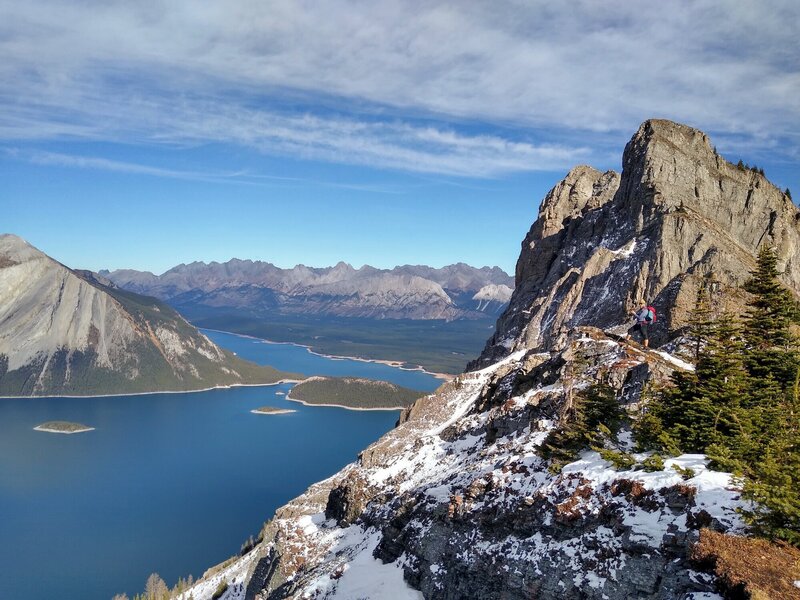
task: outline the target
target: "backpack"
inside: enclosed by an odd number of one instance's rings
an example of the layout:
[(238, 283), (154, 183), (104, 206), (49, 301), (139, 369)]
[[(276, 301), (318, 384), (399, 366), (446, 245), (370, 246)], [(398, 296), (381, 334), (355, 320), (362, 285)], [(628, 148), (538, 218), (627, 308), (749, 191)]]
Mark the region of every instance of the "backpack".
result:
[(649, 305), (647, 306), (648, 314), (646, 317), (646, 321), (649, 323), (655, 323), (657, 319), (656, 315), (656, 311), (654, 307), (653, 307)]

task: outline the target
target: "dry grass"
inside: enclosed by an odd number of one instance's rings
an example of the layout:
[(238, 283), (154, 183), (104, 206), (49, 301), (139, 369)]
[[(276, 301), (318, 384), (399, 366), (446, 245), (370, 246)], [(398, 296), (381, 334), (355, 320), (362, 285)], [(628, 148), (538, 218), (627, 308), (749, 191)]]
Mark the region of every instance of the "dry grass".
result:
[(700, 540), (693, 548), (692, 559), (709, 568), (719, 577), (724, 588), (726, 598), (733, 599), (774, 600), (800, 600), (800, 590), (793, 582), (800, 580), (800, 550), (791, 546), (773, 543), (760, 539), (726, 535), (703, 529), (700, 534)]

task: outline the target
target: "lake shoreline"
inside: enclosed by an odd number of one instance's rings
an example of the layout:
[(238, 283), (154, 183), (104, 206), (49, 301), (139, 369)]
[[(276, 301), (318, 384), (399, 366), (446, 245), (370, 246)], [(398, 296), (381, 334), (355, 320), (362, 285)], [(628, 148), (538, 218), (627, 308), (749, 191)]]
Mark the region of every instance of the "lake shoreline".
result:
[(376, 407), (372, 408), (360, 407), (352, 407), (339, 404), (324, 403), (314, 403), (291, 397), (291, 390), (285, 396), (286, 400), (299, 403), (305, 406), (312, 407), (332, 407), (355, 411), (398, 411), (408, 407)]
[(257, 408), (250, 411), (252, 414), (265, 415), (276, 415), (296, 413), (297, 411), (293, 409), (282, 409), (274, 408), (271, 410), (264, 410), (261, 408)]
[(445, 373), (429, 371), (420, 365), (416, 365), (414, 368), (404, 367), (405, 362), (382, 359), (373, 359), (356, 356), (336, 355), (325, 354), (314, 350), (312, 346), (294, 342), (284, 342), (271, 340), (250, 335), (208, 328), (202, 328), (208, 331), (227, 334), (259, 341), (263, 343), (278, 345), (289, 345), (304, 348), (310, 353), (314, 355), (333, 360), (352, 360), (361, 362), (381, 364), (405, 371), (414, 372), (421, 372), (446, 382), (454, 379), (457, 375)]
[(282, 379), (273, 383), (257, 384), (233, 384), (221, 386), (216, 386), (187, 390), (174, 390), (143, 392), (135, 392), (108, 394), (94, 394), (72, 395), (61, 394), (57, 395), (34, 395), (0, 396), (0, 400), (9, 399), (48, 398), (92, 398), (115, 397), (145, 396), (159, 394), (184, 394), (237, 388), (242, 387), (270, 387), (290, 383), (295, 384), (306, 380), (304, 379)]
[(93, 427), (84, 427), (79, 429), (71, 430), (60, 429), (48, 427), (42, 425), (39, 425), (33, 428), (33, 430), (41, 432), (59, 434), (65, 434), (69, 435), (87, 432), (97, 430)]

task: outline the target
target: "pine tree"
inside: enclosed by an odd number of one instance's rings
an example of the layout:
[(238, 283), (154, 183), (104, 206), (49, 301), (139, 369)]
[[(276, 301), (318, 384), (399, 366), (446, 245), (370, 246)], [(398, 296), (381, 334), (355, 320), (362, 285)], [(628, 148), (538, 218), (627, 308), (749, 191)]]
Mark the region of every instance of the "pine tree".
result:
[(552, 461), (552, 466), (555, 470), (576, 459), (580, 451), (589, 448), (596, 450), (615, 443), (616, 435), (626, 416), (616, 397), (614, 389), (607, 385), (597, 384), (576, 393), (567, 411), (561, 416), (559, 425), (550, 433), (542, 444), (541, 453), (544, 458)]
[(759, 252), (757, 267), (746, 287), (752, 296), (741, 326), (729, 314), (714, 320), (709, 298), (701, 288), (689, 334), (696, 354), (696, 367), (694, 372), (676, 372), (673, 376), (674, 386), (655, 393), (645, 413), (635, 426), (640, 449), (661, 449), (668, 453), (689, 452), (706, 453), (714, 467), (734, 472), (744, 478), (743, 498), (753, 501), (755, 508), (744, 512), (748, 522), (762, 535), (787, 541), (800, 546), (800, 377), (800, 348), (792, 327), (800, 312), (792, 294), (779, 282), (776, 254), (767, 248)]
[(688, 335), (695, 354), (695, 370), (691, 372), (675, 371), (672, 377), (673, 387), (660, 390), (649, 404), (648, 414), (637, 426), (637, 437), (643, 440), (647, 438), (652, 446), (672, 454), (681, 452), (704, 453), (709, 446), (717, 444), (729, 445), (730, 438), (740, 438), (739, 446), (743, 445), (749, 427), (744, 427), (739, 412), (746, 374), (742, 358), (742, 344), (738, 326), (734, 318), (727, 314), (715, 319), (711, 294), (714, 279), (710, 277), (699, 287), (694, 309), (690, 318)]
[(167, 600), (169, 596), (169, 589), (161, 577), (156, 573), (152, 573), (148, 578), (145, 585), (145, 597), (149, 600)]
[(747, 399), (753, 434), (752, 447), (746, 458), (744, 471), (747, 476), (743, 496), (756, 503), (756, 508), (746, 514), (750, 523), (762, 534), (800, 545), (800, 425), (800, 352), (797, 339), (792, 330), (792, 323), (797, 320), (798, 306), (792, 295), (779, 281), (776, 254), (767, 247), (759, 252), (757, 267), (745, 288), (753, 295), (744, 323), (746, 346), (745, 359), (749, 376)]
[(791, 325), (798, 312), (797, 304), (791, 294), (778, 280), (777, 257), (774, 251), (763, 246), (758, 255), (757, 268), (744, 288), (753, 295), (746, 314), (743, 331), (748, 348), (748, 368), (752, 376), (763, 379), (772, 379), (784, 386), (794, 381), (797, 364), (796, 360), (786, 363), (786, 359), (796, 358), (796, 341), (791, 331)]
[(761, 459), (753, 464), (752, 474), (744, 484), (743, 497), (754, 502), (754, 507), (750, 510), (745, 511), (745, 517), (758, 533), (767, 537), (780, 539), (800, 547), (800, 448), (800, 440), (795, 436), (792, 440), (782, 437), (772, 444)]

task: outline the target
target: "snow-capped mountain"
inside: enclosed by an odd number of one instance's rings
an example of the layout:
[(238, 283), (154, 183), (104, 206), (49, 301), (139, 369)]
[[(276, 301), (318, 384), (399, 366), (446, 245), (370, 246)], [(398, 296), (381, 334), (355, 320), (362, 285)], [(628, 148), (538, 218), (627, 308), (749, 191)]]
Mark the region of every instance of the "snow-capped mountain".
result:
[(499, 314), (511, 299), (513, 292), (513, 288), (500, 284), (490, 284), (481, 288), (471, 299), (476, 302), (475, 310), (489, 314)]
[[(667, 121), (646, 121), (625, 149), (622, 175), (578, 166), (548, 194), (522, 247), (513, 297), (484, 353), (469, 370), (403, 412), (397, 427), (362, 452), (357, 460), (278, 510), (265, 526), (259, 543), (248, 553), (203, 579), (181, 598), (207, 599), (223, 579), (236, 584), (227, 599), (332, 598), (484, 598), (561, 600), (565, 598), (695, 600), (719, 599), (717, 576), (692, 558), (693, 547), (710, 531), (747, 534), (737, 511), (743, 504), (731, 475), (710, 470), (703, 455), (682, 455), (645, 469), (609, 463), (591, 450), (556, 470), (543, 457), (543, 443), (580, 392), (598, 384), (606, 385), (629, 414), (640, 410), (645, 385), (666, 384), (672, 371), (693, 368), (679, 358), (681, 334), (700, 278), (713, 271), (719, 289), (734, 290), (746, 277), (761, 243), (776, 246), (784, 281), (796, 292), (800, 291), (800, 268), (794, 260), (800, 238), (800, 214), (788, 197), (755, 171), (737, 168), (717, 155), (702, 132)], [(654, 340), (667, 345), (650, 351), (619, 341), (629, 322), (628, 313), (644, 298), (657, 307), (659, 320)], [(621, 441), (633, 454), (630, 431), (622, 431)], [(649, 455), (633, 453), (634, 462), (641, 465)]]
[(14, 235), (0, 235), (0, 395), (91, 394), (197, 389), (238, 383), (276, 381), (280, 373), (245, 362), (222, 350), (164, 303), (115, 288), (111, 282), (87, 272), (71, 270)]

